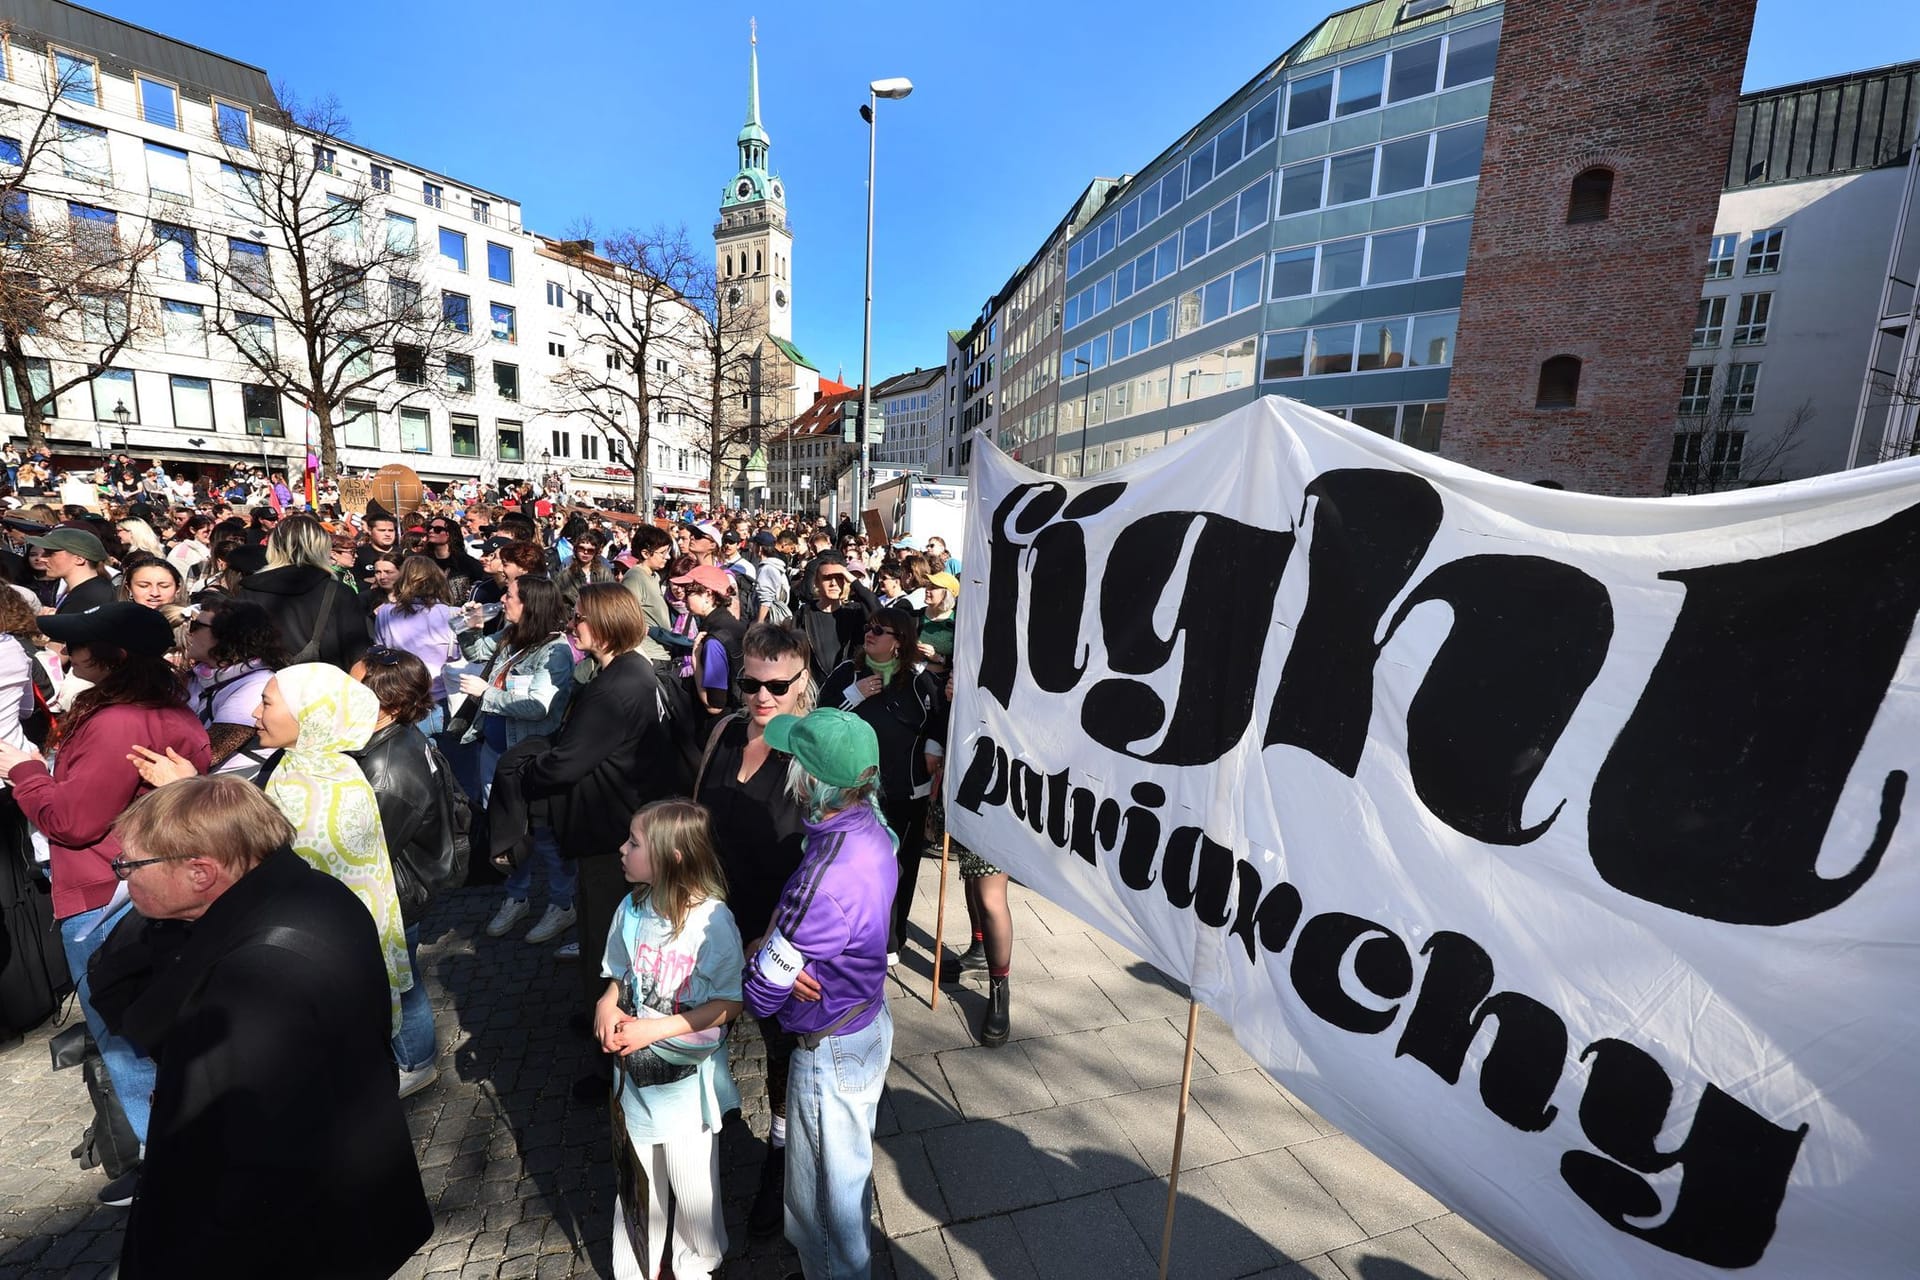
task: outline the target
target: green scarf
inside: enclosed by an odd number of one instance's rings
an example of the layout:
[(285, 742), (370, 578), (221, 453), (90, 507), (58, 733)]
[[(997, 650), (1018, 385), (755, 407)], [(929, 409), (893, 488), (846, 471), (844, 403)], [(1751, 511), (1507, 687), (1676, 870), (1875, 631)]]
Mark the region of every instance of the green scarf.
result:
[(874, 658), (870, 655), (866, 656), (865, 660), (869, 670), (882, 678), (883, 686), (891, 683), (895, 674), (899, 669), (902, 659), (897, 653), (895, 659), (883, 661)]

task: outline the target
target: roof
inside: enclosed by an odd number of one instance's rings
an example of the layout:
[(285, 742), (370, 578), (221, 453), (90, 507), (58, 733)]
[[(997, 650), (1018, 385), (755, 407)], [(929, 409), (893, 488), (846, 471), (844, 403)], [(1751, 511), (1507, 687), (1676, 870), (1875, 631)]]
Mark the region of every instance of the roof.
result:
[(137, 68), (175, 80), (189, 99), (215, 94), (237, 104), (281, 110), (268, 73), (259, 68), (108, 15), (58, 0), (6, 0), (5, 15), (17, 34), (42, 34), (60, 46), (99, 57), (103, 70), (126, 78)]
[(873, 394), (876, 401), (892, 395), (918, 391), (930, 386), (944, 376), (944, 367), (935, 367), (930, 369), (918, 369), (886, 379), (876, 385)]
[(833, 395), (845, 393), (856, 389), (852, 386), (841, 381), (822, 376), (819, 380), (817, 391), (817, 396)]
[(788, 360), (792, 363), (818, 372), (818, 367), (804, 356), (791, 342), (776, 335), (768, 334), (769, 338)]
[(858, 389), (848, 388), (819, 398), (789, 424), (768, 433), (768, 438), (779, 440), (814, 438), (826, 435), (839, 435), (841, 428), (841, 406), (859, 398)]
[(1401, 20), (1402, 13), (1414, 6), (1399, 0), (1370, 0), (1329, 16), (1281, 59), (1281, 63), (1292, 65), (1335, 54), (1426, 25), (1498, 3), (1503, 0), (1456, 0), (1439, 4), (1420, 14)]
[(1920, 116), (1920, 62), (1910, 62), (1745, 94), (1737, 105), (1725, 187), (1730, 190), (1906, 165), (1910, 157)]

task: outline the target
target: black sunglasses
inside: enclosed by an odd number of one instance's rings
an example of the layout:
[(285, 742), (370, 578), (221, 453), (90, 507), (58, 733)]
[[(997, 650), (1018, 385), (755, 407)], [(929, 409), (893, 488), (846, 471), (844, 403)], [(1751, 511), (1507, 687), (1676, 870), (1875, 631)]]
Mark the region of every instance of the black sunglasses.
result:
[(883, 625), (877, 624), (870, 624), (866, 629), (866, 633), (870, 635), (883, 635), (897, 637), (897, 633), (893, 630)]
[(741, 691), (750, 697), (764, 689), (776, 696), (785, 696), (797, 682), (804, 677), (800, 674), (781, 679), (763, 680), (741, 676), (737, 682)]

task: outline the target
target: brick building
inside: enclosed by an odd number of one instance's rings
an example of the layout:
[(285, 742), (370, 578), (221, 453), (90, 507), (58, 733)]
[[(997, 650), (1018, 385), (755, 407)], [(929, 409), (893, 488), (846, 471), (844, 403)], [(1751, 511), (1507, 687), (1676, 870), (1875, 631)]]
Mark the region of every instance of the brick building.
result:
[(1618, 494), (1661, 493), (1673, 446), (1675, 403), (1726, 171), (1726, 158), (1754, 12), (1754, 0), (1699, 0), (1653, 5), (1627, 0), (1535, 0), (1507, 8), (1494, 79), (1441, 453), (1469, 465), (1520, 479), (1552, 479), (1575, 489)]

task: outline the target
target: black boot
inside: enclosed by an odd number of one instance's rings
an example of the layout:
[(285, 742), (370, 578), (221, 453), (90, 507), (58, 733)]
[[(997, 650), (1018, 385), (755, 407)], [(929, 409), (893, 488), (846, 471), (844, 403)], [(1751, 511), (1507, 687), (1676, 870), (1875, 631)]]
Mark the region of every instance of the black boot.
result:
[(785, 1148), (770, 1146), (761, 1174), (760, 1183), (748, 1216), (747, 1223), (749, 1234), (758, 1239), (778, 1234), (784, 1226), (784, 1188)]
[(1010, 1029), (1010, 977), (999, 977), (989, 979), (988, 1005), (981, 1025), (979, 1040), (981, 1044), (990, 1047), (997, 1047), (1004, 1044), (1008, 1038)]
[(958, 956), (954, 969), (955, 974), (964, 974), (974, 972), (983, 972), (990, 968), (983, 940), (975, 939), (967, 951)]

